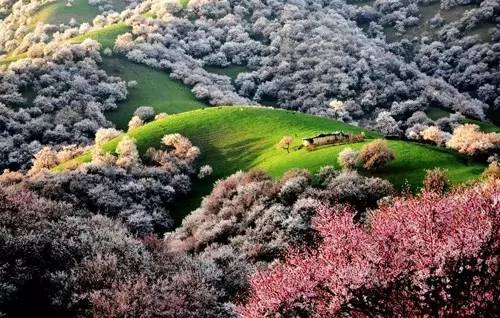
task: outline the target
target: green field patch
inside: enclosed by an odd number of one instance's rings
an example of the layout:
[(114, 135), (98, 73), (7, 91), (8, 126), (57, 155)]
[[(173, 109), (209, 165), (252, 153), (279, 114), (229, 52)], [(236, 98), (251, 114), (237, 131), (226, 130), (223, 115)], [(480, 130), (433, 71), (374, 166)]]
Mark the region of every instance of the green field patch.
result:
[[(172, 133), (180, 133), (191, 139), (194, 145), (200, 147), (202, 154), (199, 161), (199, 165), (210, 164), (214, 170), (213, 176), (203, 181), (195, 182), (192, 195), (179, 206), (177, 214), (181, 218), (192, 209), (198, 207), (202, 197), (210, 193), (214, 181), (225, 177), (237, 171), (255, 168), (265, 170), (274, 177), (279, 177), (288, 170), (294, 168), (305, 168), (315, 172), (325, 165), (332, 165), (339, 168), (337, 161), (338, 154), (346, 147), (351, 146), (356, 149), (380, 136), (376, 133), (371, 132), (330, 119), (293, 112), (268, 108), (231, 106), (232, 107), (215, 107), (177, 114), (154, 122), (129, 132), (128, 135), (137, 140), (138, 149), (143, 153), (150, 147), (159, 147), (162, 136)], [(456, 184), (477, 178), (485, 168), (483, 164), (467, 161), (464, 157), (446, 149), (391, 139), (388, 146), (396, 152), (396, 159), (383, 169), (369, 174), (386, 178), (398, 186), (403, 186), (407, 182), (414, 188), (420, 187), (426, 170), (438, 167), (448, 170), (450, 181)], [(295, 150), (288, 154), (285, 150), (279, 149), (275, 146), (284, 135), (291, 135), (294, 139), (293, 147), (297, 149), (304, 137), (310, 137), (319, 133), (330, 132), (338, 130), (355, 133), (365, 132), (367, 140), (362, 143), (325, 147), (311, 152), (305, 149)], [(113, 152), (119, 140), (115, 140), (103, 146), (105, 150)], [(77, 160), (85, 162), (91, 159), (88, 155)]]
[(68, 24), (71, 19), (75, 19), (77, 23), (90, 23), (99, 13), (97, 8), (89, 5), (87, 0), (74, 0), (72, 6), (67, 6), (67, 1), (63, 0), (59, 0), (44, 6), (33, 16), (33, 23), (35, 24), (40, 22), (48, 24), (53, 24), (57, 25), (62, 24)]
[(82, 42), (86, 39), (92, 39), (97, 41), (101, 44), (103, 48), (113, 48), (117, 37), (122, 34), (131, 31), (131, 27), (124, 23), (118, 23), (109, 25), (97, 30), (90, 31), (81, 35), (72, 38), (67, 41), (72, 44), (77, 44)]
[(110, 75), (117, 76), (126, 81), (137, 80), (137, 86), (129, 88), (129, 94), (127, 100), (119, 105), (118, 110), (107, 113), (107, 118), (115, 124), (120, 129), (126, 130), (128, 122), (138, 106), (149, 106), (154, 107), (157, 112), (165, 112), (169, 114), (173, 114), (192, 110), (208, 106), (195, 98), (189, 87), (179, 81), (171, 79), (169, 75), (165, 72), (153, 69), (149, 67), (135, 63), (121, 57), (104, 57), (102, 67)]
[[(96, 16), (100, 14), (98, 7), (89, 5), (88, 0), (74, 0), (71, 6), (67, 6), (67, 0), (56, 0), (58, 1), (43, 6), (33, 17), (33, 25), (39, 22), (58, 25), (61, 24), (68, 24), (71, 19), (75, 19), (77, 23), (91, 23)], [(123, 10), (127, 7), (127, 3), (122, 0), (113, 0), (112, 4), (115, 11), (119, 12)]]
[(7, 67), (12, 63), (28, 57), (27, 53), (19, 53), (21, 54), (16, 54), (10, 55), (0, 60), (0, 67)]
[(426, 111), (427, 116), (434, 121), (442, 118), (449, 117), (450, 114), (452, 114), (452, 112), (446, 109), (445, 109), (438, 107), (429, 107)]
[[(86, 22), (90, 23), (99, 13), (96, 7), (90, 6), (87, 0), (75, 0), (72, 6), (66, 6), (66, 0), (59, 0), (59, 1), (45, 5), (32, 17), (32, 24), (29, 26), (32, 30), (39, 23), (60, 25), (58, 24), (68, 24), (73, 17), (79, 24)], [(91, 38), (100, 42), (105, 47), (113, 47), (116, 37), (120, 34), (130, 31), (132, 29), (124, 23), (119, 23), (107, 26), (97, 30), (93, 31), (77, 36), (66, 41), (69, 43), (80, 43), (87, 38)], [(7, 66), (11, 63), (27, 57), (27, 53), (11, 52), (11, 55), (1, 60), (0, 61), (0, 67)], [(120, 0), (114, 0), (114, 6), (118, 11), (123, 9), (127, 6)]]
[(240, 73), (250, 72), (249, 68), (242, 66), (236, 65), (232, 65), (227, 67), (209, 66), (206, 66), (205, 69), (208, 72), (220, 75), (224, 75), (229, 77), (234, 81)]
[(500, 133), (500, 127), (492, 123), (479, 121), (480, 120), (467, 119), (466, 122), (469, 123), (475, 124), (479, 126), (481, 131), (489, 133), (490, 132), (495, 132)]

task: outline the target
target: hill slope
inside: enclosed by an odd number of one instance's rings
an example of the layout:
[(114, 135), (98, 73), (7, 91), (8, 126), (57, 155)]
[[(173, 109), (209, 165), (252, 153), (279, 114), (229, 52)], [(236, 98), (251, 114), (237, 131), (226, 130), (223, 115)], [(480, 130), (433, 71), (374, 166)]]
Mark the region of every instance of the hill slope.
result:
[(36, 23), (40, 22), (50, 24), (67, 24), (71, 19), (75, 19), (77, 23), (91, 22), (99, 13), (97, 8), (89, 5), (88, 0), (75, 0), (71, 6), (67, 6), (67, 1), (59, 0), (41, 8), (34, 17), (34, 22)]
[(113, 48), (117, 37), (122, 34), (131, 31), (131, 27), (124, 23), (118, 23), (114, 24), (111, 24), (96, 30), (90, 31), (81, 35), (68, 39), (67, 42), (73, 44), (83, 43), (82, 42), (87, 39), (92, 39), (97, 41), (101, 44), (103, 49), (108, 48)]
[[(263, 169), (273, 176), (278, 177), (291, 168), (305, 168), (315, 171), (326, 165), (338, 166), (337, 159), (338, 153), (344, 149), (346, 145), (326, 147), (311, 151), (303, 149), (293, 151), (288, 155), (286, 151), (275, 148), (278, 142), (285, 134), (295, 137), (294, 147), (301, 143), (301, 138), (308, 137), (319, 133), (340, 130), (360, 133), (362, 129), (333, 120), (294, 112), (265, 108), (232, 106), (208, 108), (173, 115), (165, 119), (159, 120), (129, 132), (128, 135), (136, 139), (140, 153), (144, 152), (150, 147), (158, 146), (163, 135), (173, 133), (179, 133), (189, 138), (202, 151), (200, 165), (209, 164), (215, 169), (213, 176), (194, 185), (194, 196), (181, 208), (182, 214), (199, 205), (201, 197), (209, 193), (213, 182), (217, 179), (223, 178), (239, 170), (246, 170), (254, 168)], [(445, 149), (402, 141), (390, 140), (388, 145), (395, 151), (397, 159), (388, 166), (374, 174), (388, 179), (397, 186), (402, 186), (406, 181), (415, 188), (420, 186), (426, 169), (438, 167), (448, 170), (451, 182), (459, 183), (478, 177), (485, 167), (477, 163), (468, 163), (466, 159)], [(110, 152), (115, 149), (118, 140), (114, 140), (103, 147)], [(377, 133), (366, 132), (367, 142), (379, 137)], [(87, 155), (77, 159), (83, 161), (89, 161), (91, 157)], [(360, 148), (364, 143), (349, 145), (354, 148)]]
[(181, 82), (170, 78), (169, 74), (165, 72), (153, 69), (147, 66), (134, 63), (122, 57), (104, 57), (102, 65), (103, 69), (110, 75), (117, 76), (126, 81), (137, 80), (137, 86), (128, 89), (129, 93), (127, 100), (121, 104), (116, 111), (110, 112), (106, 115), (108, 119), (114, 123), (120, 129), (127, 129), (127, 125), (137, 107), (142, 106), (150, 106), (154, 107), (157, 113), (164, 112), (171, 114), (198, 109), (207, 105), (197, 99), (188, 87)]

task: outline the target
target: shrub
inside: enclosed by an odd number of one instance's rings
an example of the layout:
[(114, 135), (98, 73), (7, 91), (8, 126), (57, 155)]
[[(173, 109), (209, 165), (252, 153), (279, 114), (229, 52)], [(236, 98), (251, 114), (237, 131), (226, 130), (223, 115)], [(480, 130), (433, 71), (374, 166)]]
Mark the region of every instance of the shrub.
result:
[(24, 175), (21, 173), (17, 171), (11, 171), (7, 169), (6, 168), (0, 176), (0, 185), (4, 187), (10, 186), (19, 183), (24, 179)]
[(168, 117), (169, 115), (167, 113), (163, 112), (162, 113), (158, 113), (155, 117), (155, 120), (164, 119)]
[(62, 149), (57, 152), (57, 158), (58, 164), (64, 163), (75, 158), (80, 155), (87, 151), (92, 147), (90, 146), (85, 147), (81, 147), (74, 145), (71, 145), (67, 146), (62, 147)]
[(353, 149), (348, 147), (343, 150), (339, 153), (338, 160), (340, 166), (346, 169), (354, 169), (357, 165), (359, 161), (359, 151), (357, 151)]
[[(113, 53), (111, 49), (109, 48), (105, 48), (103, 51), (103, 55), (107, 56), (111, 56)], [(130, 87), (129, 84), (128, 87)]]
[(283, 183), (289, 180), (293, 180), (299, 178), (304, 179), (308, 184), (312, 179), (312, 175), (310, 171), (306, 169), (297, 168), (293, 168), (285, 172), (281, 178), (281, 182)]
[[(187, 138), (179, 134), (167, 134), (162, 139), (162, 143), (168, 148), (173, 149), (173, 156), (180, 156), (189, 160), (193, 161), (199, 156), (200, 152), (199, 148), (192, 145), (191, 141)], [(167, 154), (170, 152), (166, 152)]]
[(129, 131), (140, 127), (144, 125), (144, 121), (139, 117), (137, 116), (133, 116), (129, 122), (128, 125), (128, 129)]
[(315, 177), (315, 182), (317, 186), (325, 187), (328, 184), (335, 178), (339, 175), (338, 171), (332, 166), (323, 166), (325, 167), (321, 167), (318, 173)]
[(39, 198), (34, 193), (23, 190), (11, 193), (0, 190), (0, 242), (0, 269), (0, 279), (2, 287), (0, 291), (0, 314), (10, 317), (31, 317), (36, 315), (62, 317), (89, 316), (89, 294), (98, 290), (110, 288), (112, 284), (138, 272), (147, 272), (150, 256), (140, 242), (132, 237), (121, 225), (103, 216), (89, 217), (89, 212), (70, 205)]
[(152, 121), (154, 118), (155, 120), (156, 113), (153, 107), (147, 106), (140, 106), (142, 107), (138, 107), (135, 111), (133, 115), (138, 117), (145, 123)]
[(400, 125), (392, 116), (390, 112), (386, 111), (381, 111), (383, 112), (379, 113), (375, 121), (374, 126), (373, 128), (378, 131), (379, 131), (386, 136), (399, 137), (402, 133), (402, 132), (399, 127)]
[[(87, 39), (83, 44), (67, 45), (59, 43), (56, 47), (46, 45), (47, 58), (27, 59), (12, 65), (0, 75), (0, 169), (22, 170), (27, 171), (31, 166), (33, 156), (44, 147), (59, 147), (71, 145), (84, 146), (91, 144), (97, 130), (103, 127), (111, 127), (112, 123), (106, 120), (104, 113), (116, 109), (119, 103), (126, 98), (127, 92), (125, 83), (118, 78), (109, 76), (99, 68), (99, 43)], [(31, 88), (34, 94), (29, 102), (20, 92)]]
[(392, 185), (389, 181), (380, 178), (372, 177), (364, 177), (354, 170), (346, 170), (335, 176), (327, 177), (320, 188), (310, 187), (304, 192), (303, 197), (313, 198), (325, 204), (333, 205), (337, 203), (348, 203), (356, 207), (360, 213), (361, 216), (366, 208), (376, 206), (377, 201), (394, 193), (394, 189)]
[(350, 207), (321, 208), (312, 223), (322, 237), (318, 249), (290, 250), (285, 261), (269, 269), (262, 269), (253, 274), (251, 280), (252, 291), (248, 301), (237, 308), (243, 317), (365, 317), (382, 316), (409, 317), (420, 316), (453, 317), (486, 316), (500, 309), (497, 300), (499, 268), (497, 264), (499, 237), (498, 230), (500, 183), (496, 181), (444, 195), (430, 192), (414, 198), (400, 198), (376, 211), (368, 228), (353, 223), (353, 211)]
[(447, 190), (449, 186), (449, 182), (447, 174), (445, 170), (438, 168), (431, 170), (427, 170), (425, 177), (423, 181), (423, 190), (429, 192), (443, 193)]
[(201, 167), (199, 171), (198, 176), (199, 179), (203, 179), (213, 174), (213, 168), (209, 165), (205, 165)]
[[(420, 42), (415, 48), (399, 43), (390, 48), (378, 44), (383, 26), (395, 26), (399, 30), (417, 24), (418, 5), (407, 6), (400, 1), (389, 1), (372, 8), (339, 5), (336, 1), (292, 1), (294, 14), (288, 1), (239, 1), (237, 6), (230, 1), (217, 1), (191, 0), (185, 15), (166, 9), (165, 1), (148, 9), (159, 17), (153, 22), (163, 26), (151, 29), (150, 20), (127, 18), (133, 24), (134, 32), (117, 37), (115, 50), (133, 61), (163, 70), (192, 87), (197, 98), (205, 100), (212, 105), (246, 105), (270, 99), (276, 102), (275, 106), (355, 122), (365, 126), (375, 122), (375, 127), (390, 135), (401, 135), (407, 118), (417, 111), (424, 111), (429, 104), (481, 118), (487, 106), (442, 80), (440, 75), (449, 75), (449, 69), (439, 69), (440, 65), (447, 65), (447, 61), (468, 61), (476, 57), (486, 65), (494, 65), (495, 59), (482, 47), (469, 56), (453, 51), (441, 59), (443, 43), (436, 42), (446, 35), (429, 42), (440, 44), (428, 49), (431, 57), (419, 52)], [(228, 76), (222, 78), (203, 69), (205, 65), (224, 67), (231, 64), (250, 66), (252, 72), (243, 72), (234, 82)], [(425, 75), (411, 59), (423, 54), (423, 68), (437, 69), (435, 78)], [(464, 75), (463, 87), (489, 80), (488, 76), (475, 76), (473, 80)], [(371, 23), (371, 36), (367, 36), (351, 22)], [(172, 21), (166, 27), (160, 18), (165, 15), (165, 11), (171, 12)], [(364, 61), (365, 52), (371, 52), (372, 63), (357, 63), (352, 61)], [(494, 84), (483, 92), (495, 99)], [(484, 72), (489, 66), (478, 67), (467, 72)], [(134, 14), (144, 13), (147, 8), (141, 7)], [(428, 62), (439, 60), (439, 66)], [(282, 26), (291, 24), (292, 30)], [(189, 20), (191, 16), (197, 17), (196, 21)], [(207, 23), (196, 23), (202, 20)], [(167, 1), (171, 5), (174, 1)]]
[(96, 132), (95, 139), (95, 146), (101, 146), (107, 142), (121, 135), (123, 133), (122, 132), (113, 128), (109, 128), (105, 129), (106, 128), (101, 128)]
[(492, 161), (483, 173), (483, 177), (485, 178), (500, 179), (500, 162), (498, 161)]
[(378, 139), (368, 144), (364, 145), (361, 149), (359, 156), (360, 160), (363, 164), (363, 167), (368, 170), (372, 170), (380, 168), (385, 166), (389, 162), (395, 159), (394, 152), (389, 148), (387, 144), (384, 140)]
[[(113, 318), (128, 317), (165, 317), (188, 318), (204, 318), (235, 317), (230, 306), (224, 303), (232, 297), (227, 297), (225, 284), (232, 285), (230, 281), (225, 279), (224, 275), (233, 279), (243, 279), (238, 276), (246, 273), (246, 269), (240, 268), (229, 258), (200, 260), (184, 255), (164, 255), (160, 252), (150, 269), (152, 273), (143, 273), (139, 275), (135, 275), (130, 279), (115, 282), (110, 288), (98, 290), (91, 293), (90, 298), (93, 317)], [(224, 265), (218, 265), (217, 261), (222, 263), (227, 262), (227, 267), (235, 272), (226, 271)]]
[(34, 157), (32, 161), (33, 162), (30, 170), (25, 174), (29, 177), (35, 177), (35, 176), (48, 171), (62, 163), (66, 163), (71, 160), (87, 151), (92, 148), (91, 146), (83, 147), (79, 147), (75, 145), (70, 145), (68, 146), (64, 146), (58, 151), (56, 151), (50, 147), (45, 147), (40, 150)]

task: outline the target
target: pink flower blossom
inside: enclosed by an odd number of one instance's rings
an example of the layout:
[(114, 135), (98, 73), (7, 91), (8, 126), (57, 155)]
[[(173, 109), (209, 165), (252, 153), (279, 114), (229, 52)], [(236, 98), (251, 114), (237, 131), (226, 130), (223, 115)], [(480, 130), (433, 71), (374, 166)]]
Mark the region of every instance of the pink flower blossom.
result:
[(500, 207), (497, 199), (500, 192), (500, 181), (491, 181), (486, 184), (467, 189), (458, 190), (449, 194), (425, 193), (417, 197), (396, 199), (393, 204), (381, 207), (373, 213), (368, 227), (353, 223), (354, 210), (345, 206), (338, 206), (332, 209), (321, 208), (313, 222), (315, 229), (323, 236), (317, 250), (289, 251), (285, 261), (268, 270), (259, 271), (251, 278), (252, 294), (246, 303), (239, 305), (238, 310), (243, 317), (335, 317), (347, 314), (357, 317), (405, 317), (418, 316), (431, 317), (486, 315), (498, 309), (499, 286), (498, 282), (499, 218)]

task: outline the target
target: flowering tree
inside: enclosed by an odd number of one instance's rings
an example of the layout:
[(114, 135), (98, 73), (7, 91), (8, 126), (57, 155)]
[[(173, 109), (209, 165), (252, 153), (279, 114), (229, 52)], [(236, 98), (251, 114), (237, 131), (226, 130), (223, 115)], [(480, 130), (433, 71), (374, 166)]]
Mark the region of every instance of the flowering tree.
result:
[(435, 126), (432, 126), (425, 129), (421, 132), (422, 139), (424, 140), (431, 141), (437, 144), (438, 145), (444, 145), (450, 137), (450, 134), (442, 131), (439, 127)]
[[(104, 151), (100, 146), (110, 138), (114, 138), (121, 133), (111, 128), (111, 130), (100, 130), (96, 138), (96, 145), (92, 150), (92, 161), (83, 165), (79, 164), (63, 171), (53, 171), (45, 169), (51, 161), (37, 159), (38, 163), (32, 166), (44, 168), (40, 173), (27, 173), (25, 176), (8, 171), (0, 175), (0, 185), (11, 185), (23, 181), (23, 186), (46, 198), (71, 204), (87, 210), (91, 213), (105, 215), (111, 218), (120, 220), (130, 231), (139, 236), (147, 235), (153, 232), (161, 233), (173, 225), (170, 209), (178, 198), (191, 190), (191, 178), (195, 176), (195, 162), (200, 154), (199, 148), (193, 146), (187, 138), (178, 134), (165, 136), (163, 140), (168, 149), (150, 148), (141, 158), (136, 144), (136, 140), (126, 135), (121, 138), (115, 149), (116, 154)], [(44, 156), (55, 158), (56, 165), (62, 162), (60, 158), (71, 158), (83, 152), (86, 148), (65, 147), (58, 153), (49, 149)]]
[(1, 175), (0, 173), (0, 185), (3, 187), (14, 185), (21, 182), (23, 180), (24, 176), (21, 172), (15, 171), (11, 171), (7, 169), (5, 169)]
[(427, 170), (423, 182), (423, 189), (428, 192), (436, 192), (441, 193), (447, 190), (449, 183), (447, 172), (444, 169), (436, 168), (431, 170)]
[(447, 143), (447, 147), (454, 149), (464, 154), (471, 156), (482, 154), (488, 154), (500, 150), (500, 133), (482, 133), (478, 125), (470, 124), (466, 124), (460, 126), (455, 129), (451, 138)]
[(165, 135), (162, 139), (162, 143), (169, 148), (173, 148), (173, 154), (177, 156), (181, 156), (187, 159), (195, 159), (199, 156), (200, 152), (199, 148), (192, 145), (191, 141), (187, 138), (177, 133), (171, 134)]
[(294, 140), (293, 137), (289, 136), (285, 136), (279, 141), (278, 146), (278, 147), (286, 150), (288, 154), (290, 151), (290, 147)]
[(358, 163), (359, 161), (359, 152), (349, 147), (347, 147), (339, 153), (338, 157), (338, 161), (341, 167), (345, 168), (346, 169), (354, 169)]
[(101, 146), (107, 142), (121, 135), (123, 133), (122, 132), (113, 128), (101, 128), (96, 132), (95, 137), (95, 145), (97, 146)]
[(368, 170), (378, 169), (386, 165), (390, 161), (394, 160), (395, 158), (394, 152), (390, 149), (385, 141), (381, 139), (378, 139), (362, 147), (359, 156), (360, 160), (363, 164), (363, 167)]
[(140, 119), (145, 123), (149, 122), (155, 119), (156, 113), (153, 107), (149, 106), (142, 106), (138, 108), (137, 108), (135, 112), (134, 111), (134, 116), (136, 116)]
[(487, 178), (500, 179), (500, 162), (495, 160), (496, 161), (492, 161), (483, 173), (483, 177)]
[(201, 167), (200, 167), (199, 171), (198, 176), (199, 179), (203, 179), (213, 174), (213, 168), (209, 165), (205, 165)]
[(135, 140), (126, 136), (117, 144), (116, 151), (118, 155), (118, 160), (116, 161), (116, 165), (123, 168), (129, 168), (135, 165), (140, 164), (140, 159)]
[(492, 181), (487, 184), (457, 191), (447, 195), (441, 195), (434, 192), (425, 192), (420, 197), (395, 199), (393, 203), (380, 208), (373, 214), (369, 228), (354, 224), (352, 208), (340, 205), (333, 209), (321, 208), (312, 223), (323, 238), (317, 250), (290, 250), (285, 261), (270, 269), (256, 272), (251, 279), (252, 292), (246, 304), (239, 305), (238, 310), (245, 317), (334, 317), (338, 316), (367, 317), (445, 317), (486, 316), (499, 310), (498, 264), (500, 196), (500, 182)]
[(129, 131), (140, 127), (144, 125), (144, 121), (139, 117), (135, 115), (131, 118), (131, 119), (128, 124), (128, 127)]
[(49, 169), (55, 167), (58, 163), (57, 157), (57, 153), (50, 147), (43, 147), (39, 152), (35, 154), (33, 161), (32, 167), (29, 172), (31, 174), (35, 174), (39, 172), (44, 169)]

